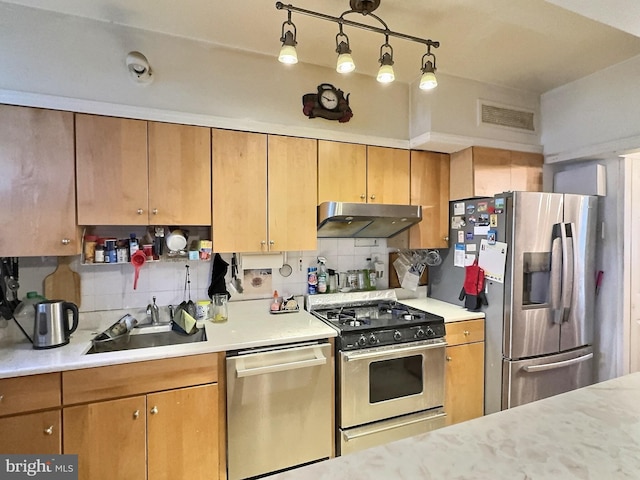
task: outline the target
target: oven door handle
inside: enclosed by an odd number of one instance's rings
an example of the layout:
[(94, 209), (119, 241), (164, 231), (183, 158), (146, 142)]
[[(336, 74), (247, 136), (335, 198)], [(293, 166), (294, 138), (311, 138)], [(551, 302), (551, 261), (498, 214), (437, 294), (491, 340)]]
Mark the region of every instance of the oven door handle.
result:
[(403, 354), (417, 352), (437, 348), (443, 348), (448, 344), (443, 340), (435, 343), (428, 344), (414, 345), (406, 347), (401, 347), (393, 346), (387, 349), (383, 347), (377, 351), (353, 352), (348, 352), (344, 353), (344, 359), (348, 362), (381, 357), (393, 354)]
[(350, 433), (346, 431), (341, 432), (346, 443), (347, 442), (369, 435), (379, 433), (390, 430), (411, 425), (417, 423), (423, 422), (426, 420), (431, 420), (446, 417), (446, 413), (442, 412), (424, 417), (415, 418), (410, 420), (400, 421), (397, 423), (385, 425), (381, 427), (370, 426), (368, 429), (360, 431), (357, 433)]

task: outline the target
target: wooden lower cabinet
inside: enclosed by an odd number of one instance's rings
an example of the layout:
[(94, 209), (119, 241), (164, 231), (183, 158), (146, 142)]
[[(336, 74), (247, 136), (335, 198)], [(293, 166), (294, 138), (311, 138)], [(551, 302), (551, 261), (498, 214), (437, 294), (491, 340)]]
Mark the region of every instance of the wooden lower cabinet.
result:
[(152, 480), (188, 478), (193, 480), (213, 478), (218, 471), (218, 424), (217, 411), (218, 385), (210, 384), (126, 398), (64, 408), (64, 453), (76, 453), (79, 457), (79, 478), (90, 480), (112, 479), (125, 480), (147, 479)]
[(188, 357), (181, 357), (63, 372), (63, 454), (78, 454), (79, 480), (155, 480), (184, 479), (197, 480), (226, 478), (224, 414), (224, 354), (204, 354)]
[(61, 435), (61, 409), (54, 410), (0, 418), (0, 441), (0, 454), (62, 454)]
[(453, 323), (447, 323), (446, 328), (446, 336), (447, 340), (445, 376), (446, 380), (445, 393), (445, 411), (447, 415), (447, 424), (450, 425), (482, 416), (484, 412), (484, 320), (480, 319)]
[(106, 401), (64, 408), (63, 412), (64, 420), (64, 454), (78, 454), (79, 479), (94, 480), (108, 479), (133, 480), (146, 478), (146, 396), (138, 396), (129, 398)]

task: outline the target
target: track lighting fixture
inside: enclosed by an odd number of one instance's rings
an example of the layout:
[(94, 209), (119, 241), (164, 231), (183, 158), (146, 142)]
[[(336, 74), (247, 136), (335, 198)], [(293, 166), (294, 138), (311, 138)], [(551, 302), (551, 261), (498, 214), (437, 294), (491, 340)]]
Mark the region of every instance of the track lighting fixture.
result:
[(291, 10), (288, 13), (288, 20), (283, 23), (281, 38), (282, 45), (279, 56), (279, 62), (287, 64), (294, 64), (298, 62), (297, 54), (295, 46), (297, 45), (296, 36), (296, 27), (291, 20)]
[[(431, 89), (437, 86), (437, 81), (435, 76), (436, 68), (436, 57), (431, 51), (431, 47), (438, 48), (439, 42), (412, 36), (397, 32), (391, 31), (383, 20), (372, 12), (378, 8), (381, 0), (349, 0), (351, 9), (344, 12), (338, 17), (296, 7), (290, 4), (286, 5), (279, 1), (275, 3), (278, 10), (288, 10), (288, 19), (283, 23), (281, 39), (282, 45), (279, 58), (282, 63), (297, 63), (296, 43), (296, 28), (291, 20), (292, 12), (294, 12), (337, 23), (340, 29), (336, 37), (336, 50), (338, 54), (336, 69), (338, 73), (348, 73), (355, 69), (348, 36), (342, 31), (344, 25), (383, 34), (386, 42), (381, 46), (379, 60), (380, 66), (377, 76), (377, 80), (382, 83), (394, 82), (395, 76), (393, 69), (393, 49), (389, 43), (389, 37), (393, 37), (424, 44), (427, 48), (427, 53), (422, 57), (421, 68), (422, 73), (419, 86), (422, 90)], [(344, 16), (355, 13), (373, 18), (379, 22), (383, 28), (348, 20)]]
[[(423, 54), (421, 65), (422, 63), (422, 69), (421, 67), (422, 74), (419, 85), (419, 88), (423, 90), (431, 90), (437, 86), (437, 80), (435, 75), (436, 67), (436, 58), (434, 54), (430, 52), (430, 48), (428, 45), (427, 49), (427, 53)], [(433, 59), (433, 63), (431, 60), (425, 60), (430, 57), (434, 58)]]
[(338, 73), (348, 73), (355, 70), (355, 64), (352, 58), (348, 37), (342, 32), (342, 25), (340, 23), (339, 32), (336, 36), (336, 51), (338, 54), (336, 69)]
[[(392, 47), (388, 44), (388, 36), (383, 44), (380, 49), (380, 56), (379, 60), (380, 66), (377, 76), (377, 81), (381, 83), (392, 83), (395, 79), (395, 74), (392, 65), (394, 64), (393, 57), (393, 51)], [(386, 49), (388, 51), (383, 51)]]

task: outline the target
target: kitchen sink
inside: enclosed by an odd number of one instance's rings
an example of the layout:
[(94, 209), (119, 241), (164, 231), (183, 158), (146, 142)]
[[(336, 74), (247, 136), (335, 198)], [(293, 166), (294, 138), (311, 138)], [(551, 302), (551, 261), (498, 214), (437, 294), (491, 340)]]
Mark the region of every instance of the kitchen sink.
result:
[(104, 342), (94, 342), (86, 354), (102, 353), (107, 352), (129, 350), (162, 346), (195, 343), (207, 340), (205, 329), (201, 328), (197, 329), (196, 333), (191, 335), (182, 334), (171, 329), (171, 324), (166, 324), (162, 325), (146, 326), (133, 329), (130, 333), (119, 338)]

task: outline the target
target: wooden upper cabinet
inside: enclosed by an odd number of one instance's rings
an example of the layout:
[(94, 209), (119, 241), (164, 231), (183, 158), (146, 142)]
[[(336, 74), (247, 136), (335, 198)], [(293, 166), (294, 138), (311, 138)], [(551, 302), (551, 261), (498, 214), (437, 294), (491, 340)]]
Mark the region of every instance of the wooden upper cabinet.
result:
[(410, 174), (410, 152), (406, 150), (372, 146), (367, 146), (367, 202), (372, 203), (408, 205), (410, 200), (409, 182)]
[(148, 205), (150, 223), (165, 225), (211, 225), (211, 141), (209, 128), (154, 122), (148, 122), (148, 139), (149, 157), (148, 161), (149, 193)]
[(76, 175), (78, 218), (78, 225), (148, 225), (147, 121), (81, 114), (76, 114)]
[(269, 249), (277, 251), (306, 250), (317, 250), (317, 190), (317, 140), (269, 135), (268, 140), (268, 221)]
[(450, 171), (448, 154), (422, 151), (411, 151), (411, 186), (410, 205), (422, 205), (422, 221), (409, 229), (409, 248), (415, 249), (430, 248), (448, 248), (449, 214), (449, 181)]
[(76, 153), (78, 224), (83, 225), (211, 225), (211, 161), (209, 128), (90, 115), (76, 114)]
[(451, 171), (455, 173), (455, 178), (451, 177), (450, 190), (450, 199), (455, 200), (474, 197), (481, 197), (490, 196), (507, 191), (542, 191), (542, 166), (545, 158), (540, 154), (530, 153), (483, 147), (471, 147), (461, 151), (451, 154)]
[(366, 203), (367, 199), (367, 147), (364, 145), (318, 140), (318, 204), (328, 201), (336, 201), (356, 203)]
[(76, 255), (81, 251), (80, 232), (76, 225), (74, 158), (73, 113), (15, 106), (0, 105), (0, 167), (2, 171), (0, 201), (6, 219), (12, 218), (11, 227), (3, 229), (0, 235), (0, 256)]
[(263, 134), (226, 130), (212, 129), (212, 180), (213, 187), (212, 203), (213, 235), (214, 251), (219, 252), (258, 252), (267, 250), (267, 135)]

